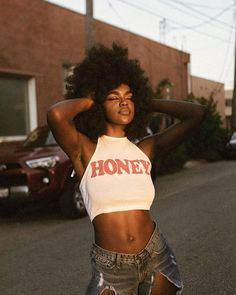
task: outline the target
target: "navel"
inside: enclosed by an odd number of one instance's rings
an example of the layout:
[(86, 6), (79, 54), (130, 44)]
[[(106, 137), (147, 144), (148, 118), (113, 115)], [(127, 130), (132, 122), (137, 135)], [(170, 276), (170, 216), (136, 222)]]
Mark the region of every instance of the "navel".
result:
[(135, 237), (131, 235), (128, 236), (128, 241), (131, 242), (133, 242), (135, 239)]

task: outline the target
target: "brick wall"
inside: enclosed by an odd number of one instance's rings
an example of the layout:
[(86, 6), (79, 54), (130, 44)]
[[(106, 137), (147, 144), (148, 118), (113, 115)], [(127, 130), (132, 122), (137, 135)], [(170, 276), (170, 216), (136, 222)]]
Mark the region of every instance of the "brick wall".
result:
[[(5, 0), (1, 1), (0, 18), (0, 38), (1, 42), (0, 49), (0, 72), (4, 72), (19, 73), (35, 77), (36, 81), (38, 124), (41, 125), (46, 122), (46, 112), (49, 106), (62, 98), (62, 91), (63, 87), (62, 78), (62, 64), (71, 64), (80, 62), (84, 56), (84, 15), (69, 10), (41, 0)], [(186, 97), (187, 93), (187, 67), (189, 60), (189, 55), (185, 53), (150, 40), (140, 36), (98, 21), (95, 21), (95, 40), (109, 46), (113, 41), (118, 41), (122, 44), (129, 47), (130, 55), (133, 59), (137, 57), (154, 87), (160, 79), (169, 78), (173, 81), (174, 85), (172, 97), (179, 99)]]

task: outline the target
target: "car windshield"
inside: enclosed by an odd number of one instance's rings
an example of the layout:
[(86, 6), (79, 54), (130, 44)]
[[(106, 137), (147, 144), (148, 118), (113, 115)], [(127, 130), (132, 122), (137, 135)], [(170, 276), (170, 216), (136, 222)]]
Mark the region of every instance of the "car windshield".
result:
[(57, 145), (57, 144), (50, 130), (47, 128), (41, 127), (43, 128), (38, 128), (34, 130), (30, 133), (29, 134), (23, 144), (23, 147), (26, 148), (33, 148), (37, 147), (48, 146)]
[(233, 139), (236, 139), (236, 132), (234, 132), (231, 138), (231, 139), (235, 140)]

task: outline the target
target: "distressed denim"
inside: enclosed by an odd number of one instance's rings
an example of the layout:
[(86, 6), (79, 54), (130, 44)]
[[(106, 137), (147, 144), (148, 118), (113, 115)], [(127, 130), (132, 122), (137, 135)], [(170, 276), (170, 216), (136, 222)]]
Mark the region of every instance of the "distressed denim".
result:
[(163, 275), (178, 288), (177, 294), (182, 294), (183, 286), (177, 264), (174, 254), (160, 230), (156, 227), (149, 241), (144, 249), (136, 254), (118, 253), (106, 250), (95, 244), (92, 245), (91, 252), (92, 276), (89, 284), (87, 288), (86, 295), (99, 295), (106, 289), (113, 291), (111, 294), (124, 295), (146, 295), (150, 294), (154, 278), (155, 273), (159, 272)]

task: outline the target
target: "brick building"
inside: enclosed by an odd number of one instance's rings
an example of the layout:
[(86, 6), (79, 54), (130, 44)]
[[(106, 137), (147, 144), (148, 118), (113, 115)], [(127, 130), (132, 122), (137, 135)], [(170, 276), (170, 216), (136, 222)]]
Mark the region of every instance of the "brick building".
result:
[(225, 103), (225, 97), (224, 84), (222, 83), (206, 79), (194, 76), (191, 76), (191, 92), (197, 97), (203, 97), (208, 98), (212, 95), (213, 95), (214, 101), (217, 102), (217, 110), (221, 117), (222, 123), (222, 127), (226, 127)]
[[(42, 0), (2, 0), (0, 14), (0, 100), (0, 141), (21, 139), (31, 130), (39, 125), (46, 124), (46, 112), (48, 107), (63, 97), (63, 84), (64, 77), (70, 66), (80, 62), (84, 56), (84, 36), (85, 16)], [(110, 46), (113, 41), (117, 41), (121, 44), (129, 48), (130, 57), (139, 59), (154, 88), (161, 79), (168, 78), (175, 84), (170, 97), (178, 99), (185, 98), (188, 92), (188, 66), (190, 58), (189, 54), (163, 45), (148, 39), (99, 21), (95, 21), (94, 35), (95, 41)]]

